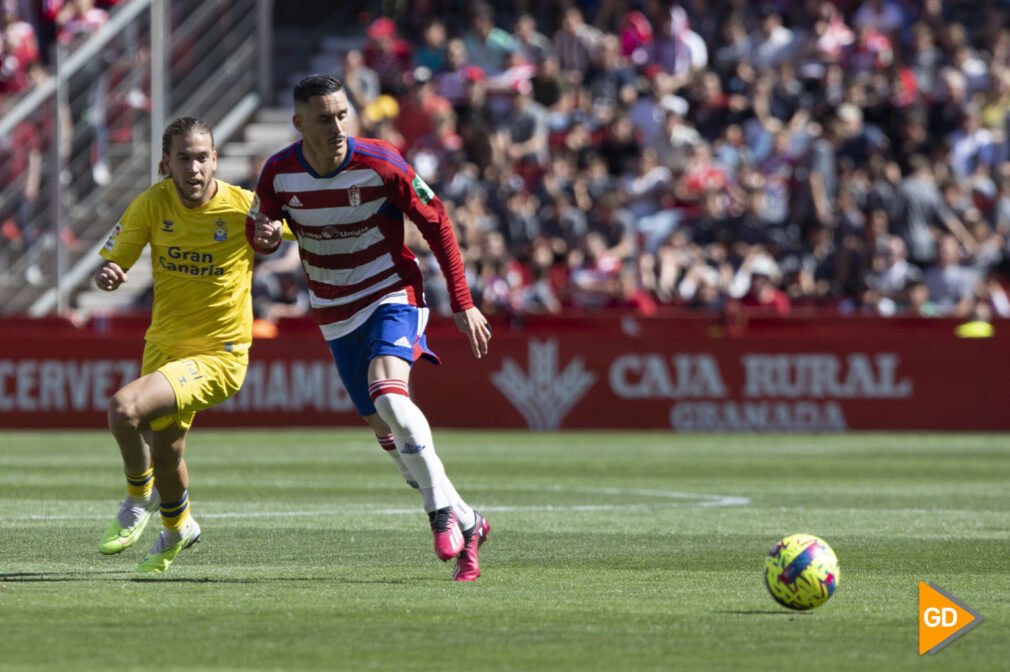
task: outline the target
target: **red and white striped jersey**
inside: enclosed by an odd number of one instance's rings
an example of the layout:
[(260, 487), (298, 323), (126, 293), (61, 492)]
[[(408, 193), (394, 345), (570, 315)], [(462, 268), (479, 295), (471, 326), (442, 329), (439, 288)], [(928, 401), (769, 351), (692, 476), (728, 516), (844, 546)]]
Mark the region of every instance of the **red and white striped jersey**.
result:
[[(414, 254), (404, 245), (404, 213), (418, 227), (438, 261), (447, 282), (452, 310), (456, 312), (473, 307), (455, 234), (442, 203), (393, 146), (381, 140), (348, 137), (347, 157), (334, 173), (319, 176), (304, 158), (301, 141), (272, 156), (263, 168), (247, 223), (247, 238), (252, 241), (255, 218), (259, 212), (272, 220), (285, 219), (298, 240), (302, 264), (309, 280), (310, 302), (326, 341), (346, 335), (365, 322), (380, 303), (397, 303), (424, 306), (422, 276)], [(257, 249), (261, 254), (274, 251)]]

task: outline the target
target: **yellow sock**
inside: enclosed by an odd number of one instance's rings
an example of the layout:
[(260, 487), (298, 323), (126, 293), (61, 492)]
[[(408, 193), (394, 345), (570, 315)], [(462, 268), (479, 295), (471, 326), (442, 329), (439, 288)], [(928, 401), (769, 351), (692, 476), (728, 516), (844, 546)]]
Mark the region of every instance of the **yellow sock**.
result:
[(181, 501), (173, 503), (162, 503), (160, 509), (163, 525), (165, 529), (177, 532), (181, 532), (190, 517), (189, 508), (188, 491), (184, 491)]
[(154, 482), (153, 467), (149, 467), (147, 470), (139, 474), (126, 474), (128, 495), (132, 498), (138, 500), (149, 500), (153, 489)]

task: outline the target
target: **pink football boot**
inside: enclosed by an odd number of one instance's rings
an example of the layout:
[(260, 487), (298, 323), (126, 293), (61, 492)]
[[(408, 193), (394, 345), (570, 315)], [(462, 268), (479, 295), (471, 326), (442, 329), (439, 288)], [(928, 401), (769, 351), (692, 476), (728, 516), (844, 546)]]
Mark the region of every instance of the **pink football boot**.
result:
[(480, 513), (475, 511), (475, 524), (468, 534), (464, 533), (465, 541), (463, 548), (457, 557), (456, 565), (453, 576), (455, 581), (475, 581), (481, 574), (478, 554), (479, 548), (487, 538), (490, 531), (490, 526), (488, 522)]

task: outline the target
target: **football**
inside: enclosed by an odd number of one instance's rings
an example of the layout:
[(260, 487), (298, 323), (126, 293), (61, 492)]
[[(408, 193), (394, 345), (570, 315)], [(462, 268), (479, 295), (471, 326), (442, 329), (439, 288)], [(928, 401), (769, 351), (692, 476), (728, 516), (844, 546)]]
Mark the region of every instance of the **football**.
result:
[(823, 605), (836, 591), (840, 577), (837, 557), (831, 547), (821, 538), (808, 534), (793, 534), (778, 541), (770, 551), (765, 561), (765, 584), (773, 599), (784, 607), (797, 610), (809, 610)]

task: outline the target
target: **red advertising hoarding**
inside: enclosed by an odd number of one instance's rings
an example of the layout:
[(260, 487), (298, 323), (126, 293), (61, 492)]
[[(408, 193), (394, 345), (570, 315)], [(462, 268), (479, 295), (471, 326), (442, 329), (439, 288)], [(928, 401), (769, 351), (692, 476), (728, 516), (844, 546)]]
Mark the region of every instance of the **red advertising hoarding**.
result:
[[(711, 338), (695, 334), (672, 334), (658, 328), (496, 330), (490, 356), (476, 361), (462, 336), (443, 329), (429, 339), (443, 361), (441, 368), (419, 363), (413, 377), (414, 395), (434, 426), (448, 427), (558, 429), (620, 428), (691, 431), (994, 430), (1010, 430), (1010, 356), (1002, 339), (959, 339), (940, 333), (914, 338), (901, 334), (822, 336)], [(137, 336), (98, 335), (84, 331), (18, 337), (8, 332), (0, 339), (0, 428), (104, 428), (108, 396), (138, 374), (142, 342)], [(199, 427), (331, 426), (360, 424), (318, 332), (310, 331), (255, 343), (244, 388), (232, 401), (197, 417)]]

